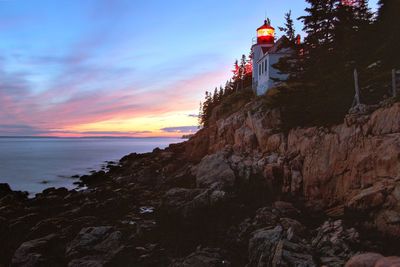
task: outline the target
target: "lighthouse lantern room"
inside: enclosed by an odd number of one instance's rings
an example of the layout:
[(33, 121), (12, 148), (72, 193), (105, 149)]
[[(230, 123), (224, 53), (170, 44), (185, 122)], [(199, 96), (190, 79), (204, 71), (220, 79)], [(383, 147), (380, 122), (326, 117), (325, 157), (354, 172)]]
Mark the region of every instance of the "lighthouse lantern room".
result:
[(269, 25), (268, 21), (266, 20), (265, 20), (263, 25), (257, 29), (257, 44), (272, 44), (274, 43), (275, 35), (275, 29)]

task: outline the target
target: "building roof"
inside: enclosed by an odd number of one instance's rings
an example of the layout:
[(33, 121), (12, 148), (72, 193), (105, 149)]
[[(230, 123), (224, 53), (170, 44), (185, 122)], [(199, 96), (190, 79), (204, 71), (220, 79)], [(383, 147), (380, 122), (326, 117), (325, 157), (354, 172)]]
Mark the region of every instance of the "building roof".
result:
[(278, 39), (272, 47), (262, 47), (263, 55), (258, 61), (260, 61), (263, 59), (268, 55), (275, 54), (286, 54), (290, 53), (290, 48), (288, 48), (284, 47), (284, 43), (289, 40), (288, 39), (286, 36), (282, 36), (282, 37)]
[(265, 54), (273, 47), (261, 47), (262, 49), (263, 54)]
[(265, 20), (264, 19), (264, 24), (257, 29), (257, 31), (261, 29), (270, 29), (275, 30), (269, 23), (269, 21)]

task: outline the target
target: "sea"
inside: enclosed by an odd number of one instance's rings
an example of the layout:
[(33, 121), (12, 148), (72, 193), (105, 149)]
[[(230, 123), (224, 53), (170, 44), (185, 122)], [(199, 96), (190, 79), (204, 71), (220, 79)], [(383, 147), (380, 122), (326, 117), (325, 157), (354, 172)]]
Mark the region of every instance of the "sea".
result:
[(38, 193), (49, 187), (64, 187), (71, 189), (77, 187), (73, 184), (78, 180), (72, 176), (89, 174), (94, 171), (100, 170), (111, 161), (116, 162), (124, 156), (133, 152), (140, 153), (150, 152), (155, 148), (164, 148), (173, 143), (177, 143), (185, 141), (179, 138), (44, 138), (30, 137), (26, 138), (4, 137), (0, 137), (0, 183), (8, 183), (13, 190), (27, 191), (31, 195)]

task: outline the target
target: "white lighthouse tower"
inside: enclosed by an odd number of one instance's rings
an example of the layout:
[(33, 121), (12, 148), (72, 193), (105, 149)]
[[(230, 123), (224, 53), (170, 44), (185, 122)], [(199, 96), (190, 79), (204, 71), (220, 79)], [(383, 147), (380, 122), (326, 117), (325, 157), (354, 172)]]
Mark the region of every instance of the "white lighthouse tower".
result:
[(287, 49), (282, 49), (282, 42), (285, 37), (280, 38), (276, 43), (275, 40), (275, 29), (270, 24), (269, 18), (267, 19), (262, 26), (257, 29), (257, 38), (251, 49), (251, 54), (253, 67), (252, 84), (253, 89), (257, 95), (263, 95), (272, 87), (276, 85), (276, 82), (271, 78), (278, 78), (282, 80), (286, 80), (287, 76), (279, 73), (276, 69), (273, 68), (273, 65), (278, 62), (281, 57), (287, 55), (290, 51)]

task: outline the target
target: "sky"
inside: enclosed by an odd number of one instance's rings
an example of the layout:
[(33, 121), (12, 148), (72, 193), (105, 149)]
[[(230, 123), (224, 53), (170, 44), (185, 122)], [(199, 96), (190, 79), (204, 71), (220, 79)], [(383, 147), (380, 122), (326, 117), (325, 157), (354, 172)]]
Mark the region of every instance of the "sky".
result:
[[(249, 52), (257, 28), (262, 25), (265, 16), (269, 17), (274, 27), (283, 26), (285, 13), (290, 9), (294, 18), (303, 15), (306, 4), (304, 0), (169, 0), (0, 0), (0, 136), (51, 136), (70, 137), (93, 136), (125, 136), (142, 137), (161, 136), (172, 137), (197, 131), (197, 118), (199, 103), (204, 98), (204, 92), (225, 83), (231, 76), (231, 71), (234, 60)], [(296, 28), (299, 32), (303, 26), (296, 20)], [(372, 8), (376, 6), (376, 0), (371, 1)]]

